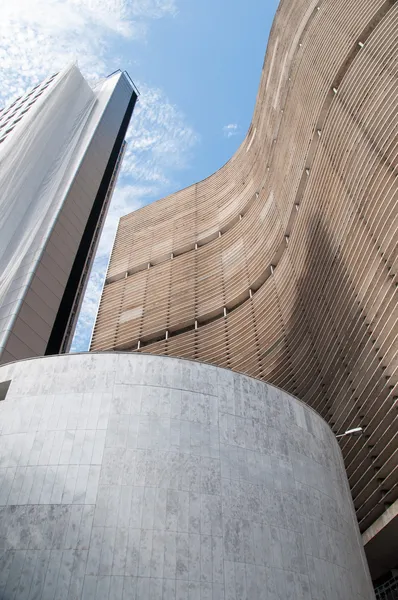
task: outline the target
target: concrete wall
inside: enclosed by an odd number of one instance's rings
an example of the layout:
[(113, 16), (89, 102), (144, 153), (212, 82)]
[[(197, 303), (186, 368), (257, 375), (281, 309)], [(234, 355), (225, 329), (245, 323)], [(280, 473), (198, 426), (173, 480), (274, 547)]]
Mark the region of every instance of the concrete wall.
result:
[(213, 366), (171, 358), (132, 354), (85, 354), (29, 360), (0, 367), (0, 382), (12, 380), (7, 395), (0, 405), (0, 597), (8, 600), (100, 598), (150, 600), (355, 600), (374, 599), (340, 452), (333, 433), (315, 412), (288, 394), (262, 382)]

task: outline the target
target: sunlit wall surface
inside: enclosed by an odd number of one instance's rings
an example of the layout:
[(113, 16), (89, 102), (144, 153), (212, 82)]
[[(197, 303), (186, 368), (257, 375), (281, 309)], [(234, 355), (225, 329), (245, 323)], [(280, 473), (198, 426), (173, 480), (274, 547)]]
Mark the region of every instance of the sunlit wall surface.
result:
[(108, 192), (136, 95), (125, 75), (120, 72), (100, 82), (91, 88), (76, 66), (72, 65), (44, 81), (0, 113), (0, 362), (61, 351), (67, 348), (74, 325), (76, 310), (97, 238), (110, 197)]

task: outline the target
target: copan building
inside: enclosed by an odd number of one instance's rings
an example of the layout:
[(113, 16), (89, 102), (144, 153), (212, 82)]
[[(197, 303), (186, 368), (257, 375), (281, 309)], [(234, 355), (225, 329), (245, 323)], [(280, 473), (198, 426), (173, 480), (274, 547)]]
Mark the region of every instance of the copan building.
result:
[(398, 289), (398, 99), (398, 6), (393, 0), (281, 0), (271, 32), (253, 118), (246, 137), (234, 156), (213, 176), (120, 219), (91, 346), (91, 350), (127, 350), (200, 360), (236, 371), (273, 384), (303, 400), (328, 422), (337, 436), (352, 428), (363, 428), (363, 436), (345, 436), (339, 440), (373, 580), (381, 583), (398, 564), (398, 387)]

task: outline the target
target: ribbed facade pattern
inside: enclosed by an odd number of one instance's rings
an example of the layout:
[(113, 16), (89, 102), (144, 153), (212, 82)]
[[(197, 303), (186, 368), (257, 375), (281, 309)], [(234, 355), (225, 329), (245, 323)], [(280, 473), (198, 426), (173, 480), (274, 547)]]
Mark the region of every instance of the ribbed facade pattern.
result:
[(327, 419), (337, 434), (352, 426), (363, 426), (366, 434), (359, 438), (344, 438), (341, 444), (361, 530), (365, 529), (398, 497), (397, 406), (397, 339), (398, 109), (398, 5), (392, 0), (282, 0), (271, 32), (254, 115), (246, 139), (231, 160), (211, 177), (123, 218), (118, 229), (92, 341), (92, 350), (135, 350), (197, 359), (230, 368), (272, 382), (308, 403)]

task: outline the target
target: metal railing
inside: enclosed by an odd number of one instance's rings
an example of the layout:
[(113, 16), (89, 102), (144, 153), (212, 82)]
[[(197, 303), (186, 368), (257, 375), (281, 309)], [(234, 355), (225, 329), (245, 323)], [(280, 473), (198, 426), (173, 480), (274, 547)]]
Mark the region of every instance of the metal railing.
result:
[(376, 587), (375, 590), (376, 600), (398, 600), (398, 570), (393, 570), (389, 579)]

